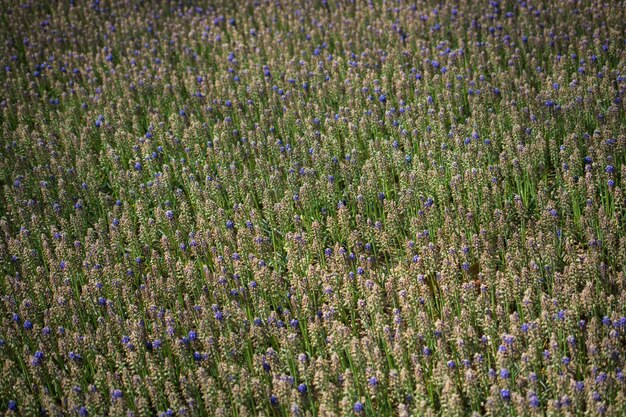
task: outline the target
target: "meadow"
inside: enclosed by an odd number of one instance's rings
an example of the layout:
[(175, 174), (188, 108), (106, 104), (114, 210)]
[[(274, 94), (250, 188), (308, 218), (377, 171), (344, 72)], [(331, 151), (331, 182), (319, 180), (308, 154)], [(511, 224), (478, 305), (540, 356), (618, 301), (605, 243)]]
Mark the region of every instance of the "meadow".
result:
[(626, 2), (615, 0), (457, 0), (356, 0), (68, 1), (0, 0), (0, 415), (13, 416), (570, 416), (626, 416), (626, 411)]

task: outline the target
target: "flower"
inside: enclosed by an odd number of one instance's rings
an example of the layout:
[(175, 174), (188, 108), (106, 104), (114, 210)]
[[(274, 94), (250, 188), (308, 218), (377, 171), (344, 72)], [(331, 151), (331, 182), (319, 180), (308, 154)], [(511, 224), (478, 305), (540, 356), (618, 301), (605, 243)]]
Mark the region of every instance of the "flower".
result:
[(31, 364), (34, 366), (39, 366), (41, 365), (44, 358), (44, 353), (41, 351), (36, 351), (31, 360)]
[(511, 395), (509, 390), (507, 389), (501, 389), (500, 391), (500, 395), (503, 401), (508, 401), (511, 399)]

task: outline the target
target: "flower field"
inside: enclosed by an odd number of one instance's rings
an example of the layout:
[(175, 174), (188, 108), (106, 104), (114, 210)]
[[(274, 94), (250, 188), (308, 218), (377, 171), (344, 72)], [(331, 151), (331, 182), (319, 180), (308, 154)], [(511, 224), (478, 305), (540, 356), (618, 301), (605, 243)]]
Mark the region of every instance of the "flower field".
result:
[(1, 0), (0, 17), (0, 415), (15, 416), (625, 416), (626, 412), (626, 3), (615, 0), (496, 1), (372, 0), (57, 1)]

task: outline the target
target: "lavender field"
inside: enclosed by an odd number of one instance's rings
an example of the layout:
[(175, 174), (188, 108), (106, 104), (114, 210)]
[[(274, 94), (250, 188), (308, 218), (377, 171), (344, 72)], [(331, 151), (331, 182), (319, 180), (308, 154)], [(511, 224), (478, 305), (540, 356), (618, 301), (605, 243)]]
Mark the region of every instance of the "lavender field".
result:
[(72, 0), (66, 1), (0, 0), (0, 416), (625, 416), (626, 404), (626, 3), (617, 0), (491, 1), (377, 0), (218, 0), (208, 1)]

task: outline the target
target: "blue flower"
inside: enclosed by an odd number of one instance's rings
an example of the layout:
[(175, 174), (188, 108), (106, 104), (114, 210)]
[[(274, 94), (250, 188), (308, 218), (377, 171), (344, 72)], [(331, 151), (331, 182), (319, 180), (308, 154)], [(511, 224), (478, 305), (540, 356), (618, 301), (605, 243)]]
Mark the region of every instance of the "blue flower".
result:
[(36, 351), (32, 358), (31, 363), (34, 366), (40, 366), (44, 358), (44, 353), (41, 351)]
[(361, 413), (364, 409), (364, 408), (363, 404), (359, 401), (357, 401), (356, 403), (355, 401), (353, 408), (354, 412), (359, 413)]
[(510, 391), (507, 389), (501, 389), (500, 391), (500, 395), (503, 400), (505, 401), (509, 401), (511, 398)]

